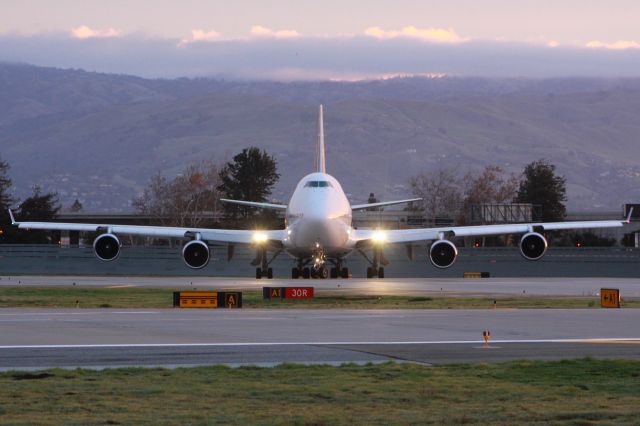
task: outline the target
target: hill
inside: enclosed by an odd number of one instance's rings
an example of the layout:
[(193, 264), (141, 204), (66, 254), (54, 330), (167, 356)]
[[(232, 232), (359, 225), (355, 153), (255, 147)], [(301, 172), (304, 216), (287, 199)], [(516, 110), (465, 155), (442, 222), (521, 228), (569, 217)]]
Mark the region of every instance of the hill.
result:
[(64, 206), (79, 198), (89, 211), (125, 211), (152, 174), (160, 170), (169, 176), (177, 173), (187, 164), (203, 157), (225, 162), (243, 147), (256, 145), (276, 156), (282, 177), (274, 196), (285, 201), (299, 178), (312, 170), (318, 103), (325, 103), (328, 172), (336, 176), (354, 201), (364, 201), (370, 191), (384, 199), (407, 195), (407, 178), (418, 172), (444, 166), (457, 167), (461, 174), (494, 163), (518, 174), (529, 161), (548, 157), (567, 178), (570, 210), (616, 210), (621, 203), (640, 200), (640, 80), (568, 79), (538, 80), (441, 77), (435, 78), (405, 78), (365, 82), (237, 82), (206, 79), (149, 80), (131, 76), (103, 74), (0, 63), (0, 156), (11, 163), (11, 173), (18, 196), (26, 196), (34, 183), (59, 192)]

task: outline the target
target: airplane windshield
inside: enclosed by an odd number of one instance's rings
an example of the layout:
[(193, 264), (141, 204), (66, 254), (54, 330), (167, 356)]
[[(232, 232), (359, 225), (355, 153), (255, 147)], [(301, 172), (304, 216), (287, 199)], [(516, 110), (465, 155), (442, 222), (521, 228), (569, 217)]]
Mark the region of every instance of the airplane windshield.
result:
[(332, 187), (333, 185), (328, 181), (307, 181), (304, 186), (307, 187), (322, 187), (320, 188)]

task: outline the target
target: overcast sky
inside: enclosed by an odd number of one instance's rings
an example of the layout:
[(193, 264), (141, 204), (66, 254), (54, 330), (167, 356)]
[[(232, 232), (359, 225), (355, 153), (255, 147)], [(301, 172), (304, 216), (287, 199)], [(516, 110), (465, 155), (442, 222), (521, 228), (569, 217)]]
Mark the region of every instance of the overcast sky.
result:
[(437, 1), (415, 0), (231, 1), (151, 1), (95, 0), (17, 1), (0, 0), (0, 61), (25, 62), (39, 65), (80, 68), (97, 71), (128, 73), (149, 77), (222, 76), (229, 78), (320, 79), (347, 79), (376, 78), (400, 74), (437, 74), (546, 77), (555, 76), (640, 76), (640, 2), (628, 0), (567, 0), (545, 1), (459, 0)]

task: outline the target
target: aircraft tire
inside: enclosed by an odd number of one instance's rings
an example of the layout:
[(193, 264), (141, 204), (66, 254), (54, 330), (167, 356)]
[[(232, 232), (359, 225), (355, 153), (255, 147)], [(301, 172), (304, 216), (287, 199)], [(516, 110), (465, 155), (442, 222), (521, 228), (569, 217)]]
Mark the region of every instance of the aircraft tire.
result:
[(349, 273), (348, 268), (344, 267), (341, 271), (341, 278), (346, 279), (348, 279), (349, 275)]
[(326, 266), (322, 266), (318, 272), (318, 278), (325, 279), (327, 279), (329, 276), (329, 270)]
[(333, 267), (331, 270), (330, 275), (332, 279), (334, 279), (338, 278), (338, 272), (337, 268)]
[(383, 274), (385, 274), (383, 266), (382, 268), (381, 266), (378, 270), (378, 278), (383, 279), (385, 275)]
[(367, 267), (366, 274), (367, 278), (369, 279), (373, 277), (373, 268), (371, 267)]
[(292, 268), (292, 279), (296, 279), (300, 278), (300, 270), (297, 268)]
[(261, 268), (256, 268), (256, 279), (261, 279), (262, 277), (262, 272)]
[(268, 268), (267, 271), (267, 278), (269, 279), (273, 279), (273, 270), (272, 268)]
[(302, 274), (303, 278), (305, 279), (309, 279), (311, 275), (310, 273), (310, 269), (307, 267), (303, 269)]

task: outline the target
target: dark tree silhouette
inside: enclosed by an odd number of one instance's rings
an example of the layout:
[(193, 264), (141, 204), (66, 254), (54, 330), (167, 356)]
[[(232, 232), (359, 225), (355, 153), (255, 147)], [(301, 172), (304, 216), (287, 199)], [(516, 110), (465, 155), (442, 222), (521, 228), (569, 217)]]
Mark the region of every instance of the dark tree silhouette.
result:
[(10, 242), (14, 239), (15, 229), (10, 224), (10, 218), (7, 210), (10, 208), (14, 200), (9, 191), (12, 185), (12, 181), (9, 177), (8, 172), (10, 168), (8, 162), (0, 160), (0, 243), (5, 243)]
[(0, 160), (0, 208), (2, 209), (3, 215), (7, 214), (6, 211), (10, 207), (14, 200), (13, 199), (8, 190), (12, 187), (12, 182), (8, 175), (8, 172), (10, 168), (8, 162)]
[[(34, 186), (32, 195), (20, 204), (18, 213), (16, 218), (20, 221), (51, 221), (55, 220), (60, 209), (57, 193), (49, 193), (43, 194), (40, 187)], [(33, 230), (25, 231), (20, 230), (16, 235), (15, 243), (32, 244), (43, 244), (56, 243), (59, 241), (59, 237), (50, 232), (46, 231)]]
[[(264, 151), (254, 147), (244, 149), (222, 168), (219, 175), (221, 183), (217, 188), (226, 198), (238, 200), (265, 202), (271, 193), (273, 186), (279, 178), (276, 160)], [(226, 203), (224, 207), (227, 216), (235, 222), (240, 218), (244, 219), (255, 218), (256, 208), (240, 206), (234, 204)], [(271, 221), (273, 215), (268, 212), (260, 214)]]
[(566, 214), (566, 208), (564, 204), (566, 200), (566, 179), (562, 176), (556, 174), (555, 166), (542, 158), (527, 165), (523, 172), (515, 202), (522, 203), (528, 203), (541, 206), (541, 213), (535, 214), (534, 220), (543, 222), (558, 221), (563, 220)]

